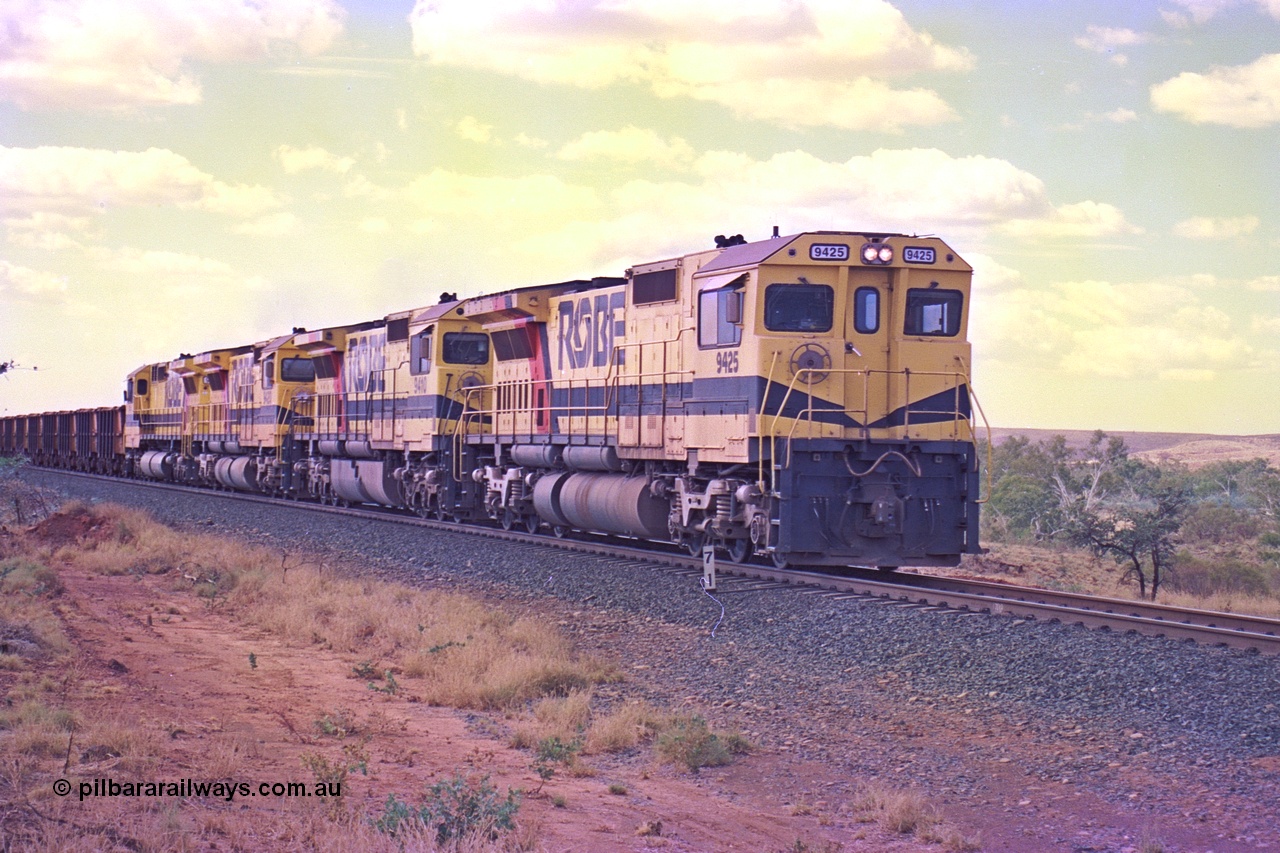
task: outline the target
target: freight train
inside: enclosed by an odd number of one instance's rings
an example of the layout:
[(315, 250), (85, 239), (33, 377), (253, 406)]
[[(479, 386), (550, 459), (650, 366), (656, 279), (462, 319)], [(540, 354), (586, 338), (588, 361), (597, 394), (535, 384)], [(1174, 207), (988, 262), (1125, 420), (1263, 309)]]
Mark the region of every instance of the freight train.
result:
[(565, 281), (458, 299), (350, 325), (291, 332), (269, 340), (144, 365), (127, 375), (122, 406), (0, 418), (0, 453), (26, 456), (33, 464), (339, 504), (378, 504), (445, 520), (491, 523), (560, 535), (579, 531), (678, 544), (695, 554), (712, 545), (738, 562), (757, 556), (783, 566), (946, 566), (978, 550), (979, 486), (967, 332), (972, 268), (940, 239), (892, 233), (814, 232), (778, 236), (767, 239), (717, 238), (715, 248), (631, 267), (620, 277)]

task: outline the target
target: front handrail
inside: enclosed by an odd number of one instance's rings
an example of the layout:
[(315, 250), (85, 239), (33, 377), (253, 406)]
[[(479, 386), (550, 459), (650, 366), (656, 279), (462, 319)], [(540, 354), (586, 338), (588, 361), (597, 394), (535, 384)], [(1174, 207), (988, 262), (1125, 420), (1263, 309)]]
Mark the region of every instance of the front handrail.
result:
[[(902, 430), (910, 429), (912, 415), (950, 415), (955, 422), (966, 422), (970, 438), (974, 436), (971, 413), (967, 415), (960, 411), (959, 395), (955, 395), (956, 402), (951, 409), (928, 410), (912, 409), (910, 405), (910, 383), (912, 376), (951, 379), (950, 390), (957, 391), (963, 385), (969, 389), (972, 398), (971, 384), (966, 373), (954, 371), (896, 371), (860, 368), (800, 368), (795, 371), (776, 410), (770, 417), (767, 433), (764, 421), (768, 404), (763, 401), (759, 423), (761, 443), (769, 442), (771, 464), (776, 466), (778, 457), (778, 441), (785, 438), (787, 446), (785, 465), (791, 465), (792, 443), (801, 424), (806, 424), (811, 435), (815, 424), (814, 417), (817, 412), (830, 413), (835, 409), (824, 409), (813, 406), (813, 397), (808, 390), (798, 391), (809, 396), (807, 404), (792, 415), (784, 415), (787, 406), (801, 383), (811, 389), (821, 381), (817, 376), (860, 376), (864, 378), (862, 385), (863, 397), (861, 409), (847, 405), (839, 412), (851, 417), (861, 415), (860, 424), (865, 437), (872, 429), (867, 422), (869, 415), (870, 378), (875, 375), (902, 377), (904, 384), (904, 396), (908, 403), (904, 404)], [(784, 417), (791, 421), (784, 436), (778, 426)], [(772, 381), (772, 369), (768, 383), (762, 397), (767, 400)]]

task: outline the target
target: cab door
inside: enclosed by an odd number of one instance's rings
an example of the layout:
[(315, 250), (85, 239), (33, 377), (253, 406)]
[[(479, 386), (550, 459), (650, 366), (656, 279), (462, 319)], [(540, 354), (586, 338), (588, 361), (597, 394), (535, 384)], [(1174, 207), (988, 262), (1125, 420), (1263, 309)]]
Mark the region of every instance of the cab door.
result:
[(845, 312), (845, 352), (844, 356), (846, 409), (864, 429), (881, 422), (894, 407), (894, 383), (889, 372), (892, 335), (892, 272), (888, 267), (849, 267), (847, 291), (849, 295)]

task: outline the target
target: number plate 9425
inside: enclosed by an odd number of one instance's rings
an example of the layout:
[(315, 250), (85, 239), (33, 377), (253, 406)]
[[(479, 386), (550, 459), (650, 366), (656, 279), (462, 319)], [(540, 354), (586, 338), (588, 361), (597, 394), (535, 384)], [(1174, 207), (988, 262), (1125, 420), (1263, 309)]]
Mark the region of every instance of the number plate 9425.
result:
[(808, 253), (811, 260), (840, 262), (849, 260), (850, 254), (849, 246), (845, 244), (812, 244)]

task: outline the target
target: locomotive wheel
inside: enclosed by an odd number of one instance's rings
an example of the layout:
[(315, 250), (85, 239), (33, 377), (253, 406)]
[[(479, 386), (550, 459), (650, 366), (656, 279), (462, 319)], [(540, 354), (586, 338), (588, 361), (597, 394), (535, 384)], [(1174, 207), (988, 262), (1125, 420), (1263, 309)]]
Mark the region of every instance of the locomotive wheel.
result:
[(743, 563), (750, 557), (752, 549), (752, 544), (750, 540), (746, 538), (734, 539), (728, 541), (727, 550), (730, 560), (737, 563)]
[(500, 523), (505, 532), (513, 529), (517, 521), (517, 516), (510, 510), (504, 510)]
[(705, 539), (705, 535), (701, 533), (693, 533), (684, 540), (684, 548), (689, 555), (696, 557), (701, 555)]
[(564, 538), (567, 533), (567, 528), (561, 525), (554, 525), (552, 528), (552, 532), (556, 538)]
[(788, 555), (782, 552), (775, 551), (770, 554), (774, 567), (780, 570), (784, 570), (792, 566), (788, 559)]
[(525, 516), (524, 521), (525, 530), (531, 534), (536, 534), (538, 531), (541, 523), (541, 519), (537, 514)]

